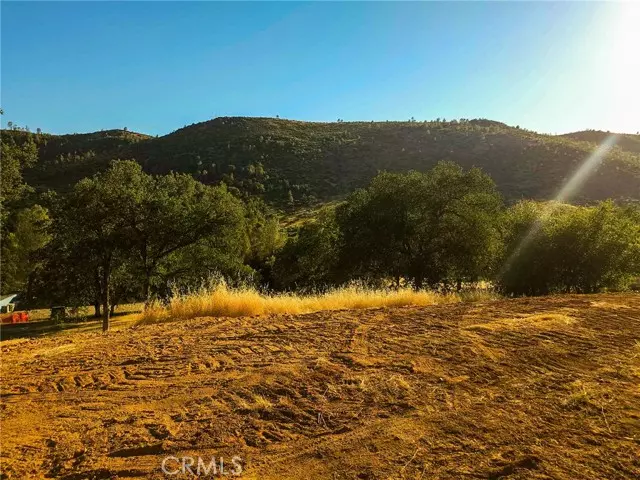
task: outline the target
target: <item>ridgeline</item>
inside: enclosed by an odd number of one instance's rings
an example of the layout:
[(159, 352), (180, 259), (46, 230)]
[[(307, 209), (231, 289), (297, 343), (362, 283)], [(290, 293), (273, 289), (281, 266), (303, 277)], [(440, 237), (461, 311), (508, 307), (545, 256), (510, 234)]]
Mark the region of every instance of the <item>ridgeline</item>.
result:
[[(1, 134), (21, 144), (30, 136), (38, 146), (38, 161), (23, 172), (26, 182), (38, 191), (52, 190), (65, 191), (80, 179), (105, 170), (112, 159), (135, 159), (150, 173), (187, 172), (204, 183), (224, 182), (248, 196), (258, 195), (275, 205), (301, 206), (340, 198), (356, 188), (364, 186), (381, 170), (400, 172), (411, 170), (425, 171), (441, 160), (451, 160), (465, 167), (479, 167), (491, 176), (506, 199), (511, 202), (524, 198), (543, 200), (553, 198), (563, 184), (609, 133), (588, 131), (558, 136), (545, 135), (484, 119), (474, 120), (418, 122), (346, 122), (320, 123), (268, 118), (224, 117), (187, 126), (160, 138), (123, 130), (109, 130), (84, 134), (54, 135), (5, 129)], [(640, 199), (640, 135), (620, 135), (618, 143), (572, 201), (583, 203), (609, 198), (621, 201)]]

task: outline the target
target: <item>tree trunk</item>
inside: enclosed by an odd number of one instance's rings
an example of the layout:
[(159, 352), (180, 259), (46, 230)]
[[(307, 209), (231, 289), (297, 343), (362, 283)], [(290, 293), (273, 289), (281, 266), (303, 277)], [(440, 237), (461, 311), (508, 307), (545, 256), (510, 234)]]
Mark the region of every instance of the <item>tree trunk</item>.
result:
[(31, 303), (33, 300), (33, 286), (34, 276), (32, 272), (28, 277), (27, 285), (27, 289), (26, 296), (27, 302)]
[(145, 299), (145, 310), (150, 304), (150, 275), (149, 271), (145, 271), (145, 275), (143, 287), (143, 295)]
[(148, 247), (145, 240), (145, 245), (141, 248), (141, 257), (144, 270), (143, 291), (143, 295), (145, 303), (145, 310), (149, 307), (150, 303), (150, 279), (153, 268), (152, 262), (149, 262), (148, 253)]
[(116, 304), (114, 303), (112, 303), (110, 307), (110, 315), (113, 316), (115, 312)]
[(145, 309), (149, 307), (151, 303), (151, 294), (150, 290), (151, 278), (156, 266), (156, 262), (152, 260), (150, 263), (145, 266), (145, 276), (143, 286), (143, 293), (145, 300)]
[(102, 276), (103, 302), (103, 332), (106, 332), (109, 328), (110, 319), (109, 292), (109, 281), (110, 279), (108, 262), (103, 268)]
[(94, 303), (94, 318), (100, 318), (101, 314), (100, 310), (101, 298), (101, 286), (100, 273), (98, 267), (94, 271), (95, 294)]

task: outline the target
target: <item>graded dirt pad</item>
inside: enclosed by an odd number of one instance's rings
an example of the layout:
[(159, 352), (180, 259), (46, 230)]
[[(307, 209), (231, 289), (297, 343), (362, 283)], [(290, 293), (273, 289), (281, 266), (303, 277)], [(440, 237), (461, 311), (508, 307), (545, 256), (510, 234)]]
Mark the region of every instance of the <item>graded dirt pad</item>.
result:
[[(13, 340), (2, 343), (2, 475), (9, 478), (194, 478), (191, 474), (166, 476), (160, 471), (163, 457), (201, 457), (205, 463), (223, 457), (230, 478), (232, 456), (242, 457), (243, 478), (348, 479), (418, 478), (423, 479), (538, 479), (616, 479), (640, 477), (640, 295), (594, 295), (505, 300), (484, 303), (320, 313), (263, 318), (203, 319), (133, 328), (107, 334), (79, 333), (33, 340)], [(178, 464), (172, 459), (167, 470), (174, 471)]]

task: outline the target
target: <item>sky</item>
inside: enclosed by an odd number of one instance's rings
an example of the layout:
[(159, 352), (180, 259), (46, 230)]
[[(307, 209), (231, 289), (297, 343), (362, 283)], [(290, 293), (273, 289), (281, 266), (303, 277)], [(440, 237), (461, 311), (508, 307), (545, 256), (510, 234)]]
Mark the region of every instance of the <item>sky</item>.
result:
[(52, 133), (86, 132), (120, 127), (160, 136), (181, 127), (220, 116), (268, 116), (313, 121), (392, 120), (452, 118), (487, 118), (546, 133), (564, 133), (588, 128), (633, 133), (640, 129), (640, 3), (462, 2), (338, 2), (303, 3), (291, 2), (17, 2), (1, 1), (0, 103), (5, 113), (1, 120)]

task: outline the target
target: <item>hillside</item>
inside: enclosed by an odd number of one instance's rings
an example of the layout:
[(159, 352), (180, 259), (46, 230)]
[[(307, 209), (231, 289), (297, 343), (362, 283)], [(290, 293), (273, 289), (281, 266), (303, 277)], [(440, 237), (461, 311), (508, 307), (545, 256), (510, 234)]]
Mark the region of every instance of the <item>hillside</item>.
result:
[[(220, 456), (231, 479), (232, 457), (240, 457), (244, 478), (253, 479), (558, 479), (639, 479), (640, 404), (638, 386), (640, 375), (640, 297), (608, 294), (513, 299), (479, 303), (237, 318), (207, 318), (118, 330), (109, 334), (68, 332), (54, 336), (1, 342), (3, 460), (0, 476), (10, 479), (58, 479), (165, 478), (160, 467), (165, 457), (201, 456), (206, 467), (214, 456), (219, 469)], [(164, 466), (175, 472), (178, 460), (171, 460)]]
[[(577, 132), (562, 135), (562, 137), (573, 139), (573, 140), (584, 141), (598, 144), (604, 141), (612, 133), (602, 131), (589, 130)], [(640, 154), (640, 134), (620, 134), (617, 144), (620, 149), (630, 152)]]
[(17, 143), (25, 142), (30, 137), (38, 146), (38, 162), (31, 168), (27, 169), (24, 173), (26, 182), (40, 190), (50, 189), (63, 190), (69, 187), (81, 179), (106, 169), (110, 160), (120, 158), (130, 158), (130, 146), (135, 143), (152, 138), (148, 135), (124, 130), (106, 130), (98, 132), (81, 134), (53, 135), (44, 133), (36, 134), (18, 130), (3, 130), (2, 135), (5, 140), (10, 139)]
[[(301, 205), (338, 198), (367, 183), (379, 170), (404, 171), (412, 169), (425, 170), (440, 160), (452, 160), (466, 167), (478, 166), (491, 175), (508, 201), (523, 198), (549, 199), (554, 196), (562, 184), (595, 148), (592, 142), (601, 140), (592, 132), (581, 132), (568, 137), (543, 135), (487, 120), (440, 122), (351, 122), (317, 123), (265, 118), (227, 117), (195, 124), (158, 138), (117, 130), (78, 135), (37, 135), (41, 158), (36, 166), (25, 173), (26, 181), (41, 190), (48, 188), (63, 189), (85, 176), (102, 169), (114, 158), (137, 159), (149, 172), (164, 173), (171, 170), (190, 173), (207, 184), (222, 181), (252, 195), (262, 195), (275, 204), (295, 203)], [(618, 199), (640, 198), (640, 154), (636, 148), (637, 136), (625, 136), (577, 196), (576, 201), (589, 201), (612, 197)], [(28, 135), (23, 132), (3, 132), (3, 135)]]

